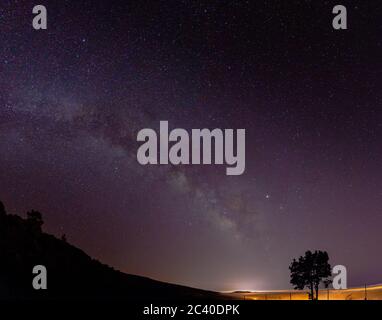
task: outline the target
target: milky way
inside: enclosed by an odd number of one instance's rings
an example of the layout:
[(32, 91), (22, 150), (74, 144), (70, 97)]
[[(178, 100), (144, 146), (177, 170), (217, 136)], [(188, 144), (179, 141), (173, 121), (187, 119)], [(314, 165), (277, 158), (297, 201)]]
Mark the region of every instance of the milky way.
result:
[[(349, 285), (381, 282), (382, 259), (380, 253), (382, 214), (382, 149), (381, 73), (382, 69), (382, 6), (377, 0), (355, 4), (342, 0), (349, 12), (349, 30), (336, 32), (332, 27), (332, 1), (222, 1), (44, 1), (48, 11), (48, 29), (36, 31), (31, 25), (33, 1), (2, 1), (0, 12), (0, 198), (10, 212), (22, 214), (32, 208), (43, 212), (46, 231), (59, 236), (65, 233), (69, 242), (85, 250), (88, 254), (125, 272), (143, 275), (166, 281), (215, 290), (289, 288), (289, 262), (309, 249), (328, 250), (332, 265), (343, 264), (348, 268)], [(159, 120), (167, 120), (173, 128), (246, 128), (246, 172), (240, 176), (227, 176), (220, 166), (172, 165), (142, 166), (136, 161), (137, 133), (142, 128), (159, 128)]]

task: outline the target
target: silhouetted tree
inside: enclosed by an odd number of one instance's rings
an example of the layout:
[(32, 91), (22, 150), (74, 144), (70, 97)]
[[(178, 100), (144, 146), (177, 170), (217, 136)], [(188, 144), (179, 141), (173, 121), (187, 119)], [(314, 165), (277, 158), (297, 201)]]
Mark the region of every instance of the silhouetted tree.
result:
[(3, 203), (0, 201), (0, 216), (5, 216), (6, 215), (6, 211)]
[(5, 225), (4, 224), (6, 219), (6, 216), (7, 214), (5, 208), (2, 202), (0, 200), (0, 228)]
[(331, 276), (331, 267), (329, 263), (329, 257), (327, 251), (315, 251), (313, 254), (311, 251), (307, 251), (304, 256), (300, 256), (297, 262), (294, 258), (289, 268), (291, 273), (291, 278), (290, 282), (293, 284), (295, 289), (303, 290), (306, 286), (310, 291), (310, 299), (314, 300), (318, 300), (318, 291), (320, 283), (322, 283), (327, 287), (331, 282), (330, 278)]
[(32, 230), (36, 231), (41, 232), (41, 228), (44, 222), (43, 223), (42, 214), (38, 211), (33, 210), (28, 212), (27, 213), (27, 222), (31, 228)]

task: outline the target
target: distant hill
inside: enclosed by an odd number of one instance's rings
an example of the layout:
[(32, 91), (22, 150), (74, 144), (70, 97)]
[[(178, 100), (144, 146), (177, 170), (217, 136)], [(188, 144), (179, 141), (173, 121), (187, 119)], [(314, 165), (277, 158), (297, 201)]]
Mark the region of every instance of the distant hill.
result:
[[(87, 299), (98, 298), (102, 299), (155, 300), (178, 299), (219, 299), (224, 298), (220, 294), (213, 292), (160, 282), (148, 278), (122, 273), (90, 257), (81, 250), (67, 243), (65, 239), (59, 239), (42, 231), (41, 227), (43, 223), (41, 215), (38, 211), (28, 212), (26, 220), (16, 215), (7, 214), (2, 203), (0, 201), (0, 299), (24, 298), (29, 299), (54, 299), (58, 298), (73, 299)], [(34, 265), (44, 265), (47, 269), (47, 290), (33, 290), (32, 285), (33, 276), (32, 271)]]

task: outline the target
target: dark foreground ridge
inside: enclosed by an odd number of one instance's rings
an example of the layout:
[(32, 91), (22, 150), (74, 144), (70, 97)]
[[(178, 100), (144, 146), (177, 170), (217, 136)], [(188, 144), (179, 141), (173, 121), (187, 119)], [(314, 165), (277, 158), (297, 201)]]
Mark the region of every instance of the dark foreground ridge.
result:
[[(59, 239), (42, 231), (41, 227), (43, 223), (40, 212), (34, 211), (28, 212), (26, 220), (17, 215), (7, 214), (2, 203), (0, 201), (0, 300), (20, 298), (31, 299), (101, 299), (158, 300), (177, 299), (220, 299), (224, 297), (217, 293), (157, 281), (144, 277), (126, 274), (116, 270), (90, 257), (81, 250), (66, 242), (65, 237)], [(35, 290), (32, 286), (33, 275), (32, 270), (35, 265), (44, 265), (47, 269), (47, 290)]]

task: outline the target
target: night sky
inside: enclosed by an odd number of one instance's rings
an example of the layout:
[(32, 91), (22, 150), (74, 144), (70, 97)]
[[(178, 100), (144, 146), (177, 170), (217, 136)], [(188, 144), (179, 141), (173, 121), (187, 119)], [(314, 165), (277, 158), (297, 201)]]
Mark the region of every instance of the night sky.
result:
[[(382, 4), (378, 1), (196, 1), (191, 0), (141, 1), (3, 1), (0, 7), (0, 196), (9, 212), (23, 214), (30, 209), (42, 211), (45, 222), (44, 230), (59, 237), (65, 233), (69, 242), (83, 249), (90, 255), (124, 272), (142, 275), (165, 281), (214, 290), (259, 289), (290, 289), (288, 267), (292, 259), (309, 250), (328, 250), (331, 265), (342, 264), (347, 267), (349, 286), (382, 282), (381, 228), (382, 224), (382, 89)], [(226, 176), (225, 166), (201, 165), (139, 165), (136, 159), (138, 131), (143, 128), (159, 129), (159, 120), (168, 120), (170, 128), (246, 129), (246, 171), (241, 176)], [(332, 28), (332, 8), (337, 4), (348, 6), (348, 30), (336, 31)], [(32, 7), (43, 3), (48, 9), (48, 29), (37, 31), (32, 28)]]

